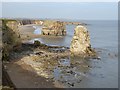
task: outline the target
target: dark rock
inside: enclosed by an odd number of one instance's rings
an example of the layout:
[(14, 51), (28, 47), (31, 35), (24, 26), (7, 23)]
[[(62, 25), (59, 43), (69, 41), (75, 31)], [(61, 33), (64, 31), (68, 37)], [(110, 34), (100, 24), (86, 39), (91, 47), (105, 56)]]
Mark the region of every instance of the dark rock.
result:
[(41, 44), (41, 42), (37, 40), (35, 40), (34, 43), (35, 46), (40, 46)]
[(68, 82), (69, 85), (73, 87), (74, 85), (74, 83), (70, 83)]
[(36, 52), (38, 53), (34, 53), (37, 55), (45, 54), (42, 52)]

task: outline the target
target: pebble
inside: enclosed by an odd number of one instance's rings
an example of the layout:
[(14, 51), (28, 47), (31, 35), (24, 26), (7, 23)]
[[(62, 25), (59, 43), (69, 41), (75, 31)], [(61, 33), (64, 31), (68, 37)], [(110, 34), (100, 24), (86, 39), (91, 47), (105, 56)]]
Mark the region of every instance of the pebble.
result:
[(36, 52), (38, 53), (34, 53), (37, 55), (45, 54), (42, 52)]

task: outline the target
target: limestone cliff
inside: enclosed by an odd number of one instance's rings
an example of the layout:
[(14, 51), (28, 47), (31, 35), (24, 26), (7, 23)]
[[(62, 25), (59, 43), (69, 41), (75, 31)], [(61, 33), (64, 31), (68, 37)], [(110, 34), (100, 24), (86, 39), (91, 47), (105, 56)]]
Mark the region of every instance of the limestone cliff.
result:
[(22, 20), (17, 20), (19, 23), (19, 25), (23, 25), (32, 24), (42, 25), (43, 23), (43, 21), (41, 20), (32, 20), (24, 19)]
[(2, 20), (2, 45), (3, 47), (2, 60), (8, 60), (9, 56), (9, 53), (12, 51), (10, 50), (16, 49), (21, 45), (21, 41), (19, 32), (18, 27), (19, 23), (15, 20)]
[(73, 38), (71, 42), (70, 50), (72, 54), (77, 55), (90, 55), (88, 56), (93, 55), (96, 53), (91, 49), (90, 38), (90, 37), (86, 27), (84, 26), (80, 26), (80, 25), (75, 28), (75, 29)]
[(42, 25), (43, 25), (43, 21), (41, 20), (35, 20), (34, 19), (33, 24)]

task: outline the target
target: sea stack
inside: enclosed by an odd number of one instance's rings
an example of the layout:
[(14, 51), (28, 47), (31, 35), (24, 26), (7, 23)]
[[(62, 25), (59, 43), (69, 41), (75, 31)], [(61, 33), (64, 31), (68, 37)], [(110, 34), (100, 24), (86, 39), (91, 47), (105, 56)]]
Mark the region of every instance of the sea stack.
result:
[(87, 56), (91, 56), (95, 55), (95, 51), (91, 49), (90, 39), (89, 32), (88, 32), (86, 27), (81, 25), (77, 25), (79, 26), (76, 26), (74, 33), (73, 39), (72, 39), (70, 47), (71, 54), (76, 55)]

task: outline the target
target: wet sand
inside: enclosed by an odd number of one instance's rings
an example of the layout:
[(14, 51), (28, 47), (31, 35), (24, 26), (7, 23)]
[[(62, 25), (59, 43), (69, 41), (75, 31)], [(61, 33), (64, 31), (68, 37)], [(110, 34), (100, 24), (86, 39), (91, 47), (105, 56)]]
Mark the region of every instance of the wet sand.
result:
[(27, 25), (21, 26), (20, 25), (19, 30), (21, 37), (21, 38), (23, 42), (27, 40), (31, 40), (29, 39), (40, 37), (42, 35), (36, 35), (33, 33), (35, 29), (34, 30), (33, 26), (37, 26), (33, 24), (31, 25)]
[(63, 36), (56, 36), (58, 37), (54, 36), (47, 36), (38, 34), (34, 34), (35, 28), (33, 28), (33, 26), (42, 27), (40, 25), (30, 24), (22, 26), (21, 27), (20, 25), (19, 30), (21, 37), (23, 43), (28, 42), (26, 43), (31, 42), (29, 41), (35, 38), (42, 38), (40, 37), (45, 38), (49, 38), (47, 39), (51, 38), (55, 38), (58, 39), (59, 38), (63, 38)]
[(12, 81), (16, 87), (17, 88), (55, 88), (55, 86), (51, 83), (52, 82), (43, 77), (39, 76), (34, 72), (33, 68), (30, 68), (32, 67), (28, 65), (22, 61), (18, 61), (16, 62), (12, 61), (12, 62), (6, 64), (6, 68), (9, 75)]

